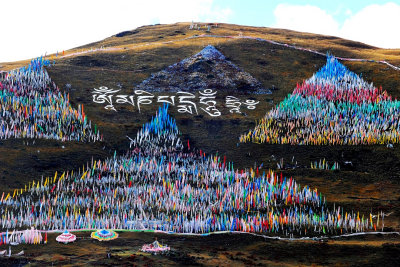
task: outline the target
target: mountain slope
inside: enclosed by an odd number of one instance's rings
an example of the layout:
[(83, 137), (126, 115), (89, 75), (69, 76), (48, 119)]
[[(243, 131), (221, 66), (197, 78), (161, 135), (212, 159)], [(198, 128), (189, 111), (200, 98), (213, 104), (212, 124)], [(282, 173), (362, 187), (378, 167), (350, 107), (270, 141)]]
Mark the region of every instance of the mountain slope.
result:
[[(205, 152), (225, 154), (229, 160), (237, 163), (237, 167), (243, 168), (263, 163), (266, 168), (275, 168), (282, 160), (284, 166), (297, 164), (298, 168), (285, 170), (286, 174), (295, 176), (298, 181), (320, 189), (327, 197), (327, 201), (334, 201), (346, 207), (356, 205), (355, 209), (364, 210), (371, 206), (371, 201), (390, 210), (397, 206), (400, 175), (400, 148), (395, 145), (392, 150), (383, 146), (295, 146), (263, 144), (238, 144), (238, 136), (256, 126), (255, 122), (293, 91), (297, 83), (309, 78), (327, 62), (325, 56), (257, 40), (231, 37), (248, 36), (272, 40), (318, 50), (324, 54), (329, 51), (336, 56), (386, 60), (400, 66), (400, 54), (398, 50), (385, 50), (334, 37), (309, 34), (277, 29), (251, 27), (238, 25), (220, 24), (209, 33), (204, 30), (189, 30), (189, 22), (176, 24), (144, 26), (134, 30), (129, 34), (113, 36), (92, 44), (69, 50), (62, 57), (48, 56), (56, 64), (47, 68), (50, 77), (61, 90), (70, 95), (70, 104), (76, 109), (83, 104), (87, 115), (104, 136), (104, 142), (86, 144), (75, 142), (46, 141), (38, 140), (33, 144), (24, 140), (4, 140), (0, 142), (0, 177), (2, 189), (9, 191), (42, 176), (48, 176), (68, 170), (83, 168), (82, 164), (93, 158), (103, 160), (113, 155), (115, 150), (123, 154), (129, 147), (130, 140), (125, 136), (132, 137), (154, 114), (159, 104), (155, 102), (142, 106), (140, 114), (135, 106), (121, 105), (116, 111), (104, 109), (104, 105), (93, 103), (93, 89), (102, 86), (118, 90), (121, 95), (133, 95), (135, 87), (156, 73), (199, 52), (208, 45), (214, 46), (227, 60), (259, 81), (263, 88), (272, 90), (272, 95), (258, 95), (246, 91), (234, 93), (235, 97), (242, 99), (251, 98), (259, 102), (255, 110), (245, 110), (241, 113), (231, 113), (224, 106), (227, 93), (218, 89), (216, 100), (222, 115), (214, 118), (201, 114), (194, 115), (178, 112), (171, 106), (170, 111), (183, 135), (183, 144), (189, 139), (191, 145), (202, 148)], [(370, 62), (347, 62), (342, 62), (349, 70), (362, 75), (363, 79), (369, 83), (373, 82), (378, 87), (382, 86), (393, 97), (400, 97), (400, 77), (398, 72), (384, 65)], [(324, 158), (330, 162), (338, 162), (341, 167), (341, 172), (327, 172), (309, 169), (310, 163)], [(2, 69), (8, 69), (27, 64), (25, 61), (7, 64), (2, 63)], [(354, 198), (355, 194), (362, 197), (366, 194), (377, 200)], [(154, 92), (154, 96), (165, 95), (172, 96), (176, 93)], [(211, 36), (202, 37), (203, 33)]]
[[(261, 166), (265, 169), (276, 169), (279, 162), (284, 176), (294, 178), (299, 183), (318, 189), (326, 198), (327, 206), (332, 208), (334, 203), (345, 210), (358, 210), (363, 214), (385, 212), (385, 226), (389, 230), (400, 230), (400, 147), (396, 143), (392, 148), (380, 145), (339, 146), (258, 144), (238, 144), (239, 135), (255, 126), (255, 122), (288, 96), (299, 85), (326, 64), (325, 54), (330, 51), (334, 56), (379, 60), (386, 60), (395, 65), (400, 66), (400, 50), (381, 49), (339, 38), (277, 29), (221, 24), (207, 32), (205, 27), (200, 30), (189, 30), (189, 23), (144, 26), (81, 47), (69, 50), (62, 57), (48, 56), (56, 65), (46, 68), (51, 78), (63, 93), (69, 94), (71, 106), (76, 109), (84, 103), (86, 114), (104, 136), (104, 142), (89, 143), (36, 139), (34, 144), (28, 139), (0, 140), (0, 189), (13, 194), (13, 190), (45, 177), (54, 177), (56, 170), (60, 174), (88, 168), (86, 162), (102, 162), (127, 152), (136, 134), (154, 115), (159, 106), (156, 102), (142, 107), (140, 114), (136, 108), (123, 104), (115, 111), (93, 102), (93, 89), (103, 86), (117, 90), (123, 95), (133, 95), (135, 87), (156, 73), (199, 52), (208, 45), (214, 46), (227, 60), (259, 81), (262, 87), (273, 92), (268, 95), (259, 95), (244, 91), (233, 94), (239, 98), (251, 98), (260, 102), (255, 110), (247, 110), (241, 113), (231, 113), (223, 107), (227, 92), (218, 89), (216, 101), (222, 112), (220, 117), (211, 118), (203, 114), (194, 115), (178, 112), (171, 106), (169, 110), (182, 134), (181, 139), (183, 146), (189, 142), (191, 147), (201, 147), (206, 154), (226, 155), (227, 161), (235, 162), (235, 168), (245, 168)], [(317, 243), (312, 241), (266, 242), (264, 238), (244, 235), (225, 235), (206, 237), (177, 237), (170, 235), (154, 235), (173, 247), (173, 254), (162, 258), (164, 264), (198, 263), (208, 265), (244, 264), (249, 265), (263, 264), (280, 265), (284, 262), (288, 265), (299, 266), (299, 261), (306, 265), (342, 264), (346, 265), (363, 264), (367, 261), (389, 265), (398, 262), (398, 236), (378, 236), (361, 237), (350, 240), (346, 239)], [(126, 265), (154, 260), (131, 249), (152, 241), (154, 236), (147, 233), (121, 233), (122, 238), (106, 245), (83, 238), (66, 252), (65, 247), (55, 244), (55, 235), (49, 234), (48, 246), (29, 246), (29, 262), (51, 265), (54, 259), (68, 260), (73, 264), (115, 264), (115, 256)], [(400, 96), (400, 74), (386, 65), (370, 62), (339, 61), (354, 73), (361, 74), (364, 81), (383, 88), (394, 98)], [(340, 171), (309, 169), (310, 163), (324, 160), (339, 163)], [(261, 38), (317, 50), (324, 55), (259, 41), (254, 38)], [(7, 70), (27, 65), (27, 62), (1, 63), (0, 69)], [(175, 96), (174, 92), (154, 92), (154, 97), (161, 95)], [(110, 251), (111, 259), (105, 259), (106, 249)], [(122, 173), (128, 162), (123, 162), (120, 166)], [(237, 38), (248, 36), (254, 39)], [(82, 232), (79, 237), (88, 237)], [(71, 258), (72, 249), (75, 256)]]

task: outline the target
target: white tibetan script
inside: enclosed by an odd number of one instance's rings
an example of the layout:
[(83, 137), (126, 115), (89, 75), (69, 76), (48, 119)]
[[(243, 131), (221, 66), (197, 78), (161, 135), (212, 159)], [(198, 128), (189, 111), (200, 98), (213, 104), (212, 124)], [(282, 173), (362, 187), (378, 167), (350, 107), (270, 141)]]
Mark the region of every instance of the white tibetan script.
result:
[[(110, 89), (104, 86), (97, 88), (92, 91), (93, 103), (105, 104), (104, 109), (117, 111), (114, 104), (127, 104), (137, 108), (140, 113), (142, 105), (149, 105), (154, 102), (159, 103), (166, 103), (172, 106), (176, 106), (179, 113), (187, 113), (197, 115), (201, 111), (212, 117), (216, 117), (221, 116), (221, 112), (217, 107), (217, 102), (216, 98), (217, 92), (209, 89), (198, 91), (198, 97), (193, 93), (180, 91), (173, 95), (160, 95), (156, 96), (149, 92), (142, 90), (135, 90), (133, 95), (116, 94), (121, 90), (119, 89)], [(224, 106), (229, 109), (229, 113), (241, 113), (241, 107), (244, 107), (250, 110), (254, 110), (259, 101), (248, 99), (244, 101), (234, 96), (226, 96)]]

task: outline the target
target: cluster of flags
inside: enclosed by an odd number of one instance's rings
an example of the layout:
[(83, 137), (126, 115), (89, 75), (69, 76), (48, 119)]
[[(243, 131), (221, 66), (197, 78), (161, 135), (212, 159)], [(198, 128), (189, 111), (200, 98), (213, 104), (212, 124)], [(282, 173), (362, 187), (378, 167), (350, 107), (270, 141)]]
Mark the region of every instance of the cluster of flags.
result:
[(394, 100), (384, 91), (365, 81), (358, 75), (350, 71), (333, 56), (327, 56), (327, 63), (309, 79), (297, 85), (293, 92), (274, 108), (267, 113), (257, 124), (255, 128), (240, 136), (240, 142), (246, 142), (301, 145), (358, 145), (391, 144), (400, 142), (400, 101)]
[(325, 157), (324, 159), (320, 159), (318, 163), (318, 161), (312, 162), (310, 164), (310, 168), (313, 169), (330, 170), (340, 170), (340, 166), (338, 162), (335, 161), (331, 166), (328, 161), (325, 160)]
[(104, 160), (93, 160), (78, 170), (60, 174), (34, 181), (15, 191), (11, 194), (3, 194), (0, 200), (0, 229), (20, 229), (26, 227), (34, 227), (43, 231), (64, 230), (115, 229), (138, 230), (156, 230), (179, 233), (208, 233), (222, 231), (236, 231), (285, 235), (311, 236), (321, 234), (331, 234), (361, 232), (375, 229), (383, 224), (382, 214), (374, 217), (361, 215), (357, 212), (347, 212), (341, 207), (329, 206), (320, 192), (315, 188), (300, 185), (294, 179), (286, 177), (271, 170), (267, 171), (257, 168), (238, 170), (224, 157), (216, 155), (207, 155), (201, 150), (184, 146), (174, 119), (168, 115), (168, 105), (160, 108), (154, 118), (141, 129), (131, 143), (133, 147), (124, 155), (115, 155)]
[(77, 109), (72, 108), (69, 99), (69, 94), (62, 93), (49, 76), (44, 67), (50, 65), (50, 61), (41, 57), (33, 60), (28, 66), (13, 70), (9, 72), (0, 73), (0, 139), (21, 138), (35, 138), (54, 139), (64, 141), (72, 141), (95, 142), (103, 139), (96, 127), (92, 128), (91, 121), (88, 120), (85, 114), (83, 105), (79, 105)]
[(11, 244), (9, 245), (26, 244), (30, 244), (34, 245), (43, 243), (47, 243), (47, 233), (45, 233), (44, 239), (41, 232), (41, 231), (38, 230), (33, 228), (21, 231), (17, 231), (13, 230), (10, 234), (8, 230), (4, 233), (0, 233), (0, 245), (6, 245)]

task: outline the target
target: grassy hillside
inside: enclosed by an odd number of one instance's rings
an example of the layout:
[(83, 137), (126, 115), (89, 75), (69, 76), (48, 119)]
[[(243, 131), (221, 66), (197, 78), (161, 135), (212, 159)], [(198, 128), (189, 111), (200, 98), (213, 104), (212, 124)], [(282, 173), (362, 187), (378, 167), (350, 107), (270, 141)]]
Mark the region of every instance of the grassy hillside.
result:
[[(243, 99), (252, 97), (261, 102), (254, 111), (246, 110), (246, 114), (231, 114), (222, 107), (226, 93), (218, 92), (219, 107), (223, 113), (220, 117), (212, 118), (202, 113), (196, 116), (178, 113), (175, 108), (170, 108), (185, 139), (190, 139), (191, 145), (202, 149), (207, 153), (225, 154), (239, 169), (263, 163), (265, 167), (276, 168), (276, 163), (283, 158), (284, 163), (297, 162), (302, 168), (283, 171), (287, 175), (294, 175), (300, 183), (318, 187), (327, 197), (328, 201), (368, 212), (379, 208), (394, 213), (388, 220), (393, 228), (399, 229), (400, 185), (400, 146), (396, 145), (391, 149), (384, 146), (337, 147), (329, 146), (290, 146), (246, 144), (237, 144), (239, 135), (255, 125), (255, 120), (260, 118), (274, 105), (278, 103), (300, 82), (309, 77), (325, 63), (326, 57), (254, 40), (210, 37), (185, 39), (197, 35), (206, 34), (205, 30), (189, 30), (189, 23), (178, 24), (145, 26), (113, 36), (97, 42), (66, 51), (66, 57), (56, 59), (56, 65), (48, 68), (48, 72), (59, 87), (70, 93), (72, 105), (84, 104), (86, 113), (91, 121), (97, 124), (104, 137), (104, 143), (88, 144), (36, 140), (35, 144), (28, 140), (1, 140), (0, 145), (0, 190), (10, 190), (41, 176), (54, 175), (54, 172), (81, 168), (87, 161), (112, 155), (116, 150), (122, 154), (129, 146), (127, 136), (134, 136), (141, 125), (150, 119), (157, 109), (157, 103), (142, 107), (141, 113), (127, 105), (119, 105), (117, 112), (104, 109), (104, 105), (93, 103), (91, 91), (102, 86), (117, 89), (121, 88), (120, 93), (131, 95), (134, 87), (153, 73), (196, 53), (209, 44), (213, 45), (233, 63), (249, 73), (263, 84), (264, 88), (273, 89), (271, 95), (251, 95), (245, 92), (234, 95)], [(360, 43), (333, 37), (276, 29), (220, 24), (218, 28), (212, 28), (210, 35), (251, 36), (292, 44), (343, 57), (363, 58), (377, 60), (386, 60), (395, 65), (400, 66), (400, 50), (381, 49)], [(400, 72), (378, 63), (354, 62), (345, 63), (351, 71), (363, 75), (364, 79), (382, 87), (395, 97), (400, 97)], [(324, 158), (330, 162), (337, 161), (342, 167), (342, 171), (334, 172), (308, 169), (310, 162)], [(3, 71), (24, 65), (28, 62), (1, 63)], [(77, 53), (99, 47), (116, 48), (97, 52)], [(345, 165), (345, 161), (351, 161), (353, 165)], [(50, 54), (50, 59), (56, 58)]]

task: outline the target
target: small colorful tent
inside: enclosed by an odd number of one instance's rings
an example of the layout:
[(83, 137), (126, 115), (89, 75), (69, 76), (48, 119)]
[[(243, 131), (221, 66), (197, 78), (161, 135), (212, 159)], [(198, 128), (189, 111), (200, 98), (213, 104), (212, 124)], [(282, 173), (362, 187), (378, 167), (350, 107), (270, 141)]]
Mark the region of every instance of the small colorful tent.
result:
[(57, 236), (56, 241), (59, 241), (57, 242), (68, 244), (66, 243), (74, 242), (76, 240), (76, 236), (75, 235), (68, 232), (68, 230), (65, 230), (61, 235)]
[(147, 244), (143, 245), (141, 251), (151, 253), (161, 253), (165, 252), (170, 251), (170, 247), (166, 245), (161, 245), (157, 240), (150, 244)]
[(97, 230), (96, 232), (92, 232), (91, 237), (100, 241), (107, 241), (112, 240), (118, 238), (118, 235), (115, 231), (103, 229), (101, 230)]

